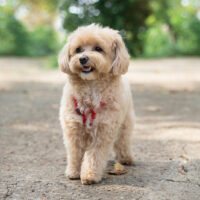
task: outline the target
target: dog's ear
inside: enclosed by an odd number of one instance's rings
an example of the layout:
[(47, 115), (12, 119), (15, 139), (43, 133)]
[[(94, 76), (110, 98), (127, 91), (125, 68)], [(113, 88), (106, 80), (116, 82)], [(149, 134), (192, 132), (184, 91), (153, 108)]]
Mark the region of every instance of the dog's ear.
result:
[(118, 33), (117, 36), (114, 41), (113, 43), (113, 47), (112, 47), (114, 54), (114, 59), (112, 63), (112, 65), (111, 72), (115, 75), (125, 74), (128, 70), (129, 62), (129, 58), (130, 58), (127, 50), (121, 36)]
[(58, 57), (58, 61), (59, 67), (61, 71), (69, 74), (70, 73), (69, 62), (70, 57), (69, 50), (69, 45), (70, 45), (68, 41), (60, 52)]

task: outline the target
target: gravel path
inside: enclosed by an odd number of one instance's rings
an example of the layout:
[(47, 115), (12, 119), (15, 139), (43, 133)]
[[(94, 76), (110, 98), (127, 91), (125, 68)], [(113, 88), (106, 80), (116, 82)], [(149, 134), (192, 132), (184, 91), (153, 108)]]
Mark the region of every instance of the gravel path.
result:
[[(119, 176), (112, 176), (105, 173), (102, 183), (96, 185), (82, 186), (79, 180), (71, 181), (67, 180), (64, 175), (66, 160), (60, 125), (58, 119), (59, 103), (65, 76), (56, 70), (47, 70), (41, 67), (45, 64), (43, 60), (37, 59), (15, 58), (0, 58), (0, 199), (33, 200), (57, 200), (61, 199), (72, 200), (118, 200), (122, 199), (129, 200), (133, 199), (148, 200), (200, 200), (200, 58), (185, 58), (150, 60), (137, 60), (132, 62), (127, 76), (131, 83), (137, 118), (137, 125), (134, 133), (133, 148), (135, 160), (135, 165), (127, 168), (129, 173)], [(107, 170), (112, 167), (113, 162), (109, 162)]]

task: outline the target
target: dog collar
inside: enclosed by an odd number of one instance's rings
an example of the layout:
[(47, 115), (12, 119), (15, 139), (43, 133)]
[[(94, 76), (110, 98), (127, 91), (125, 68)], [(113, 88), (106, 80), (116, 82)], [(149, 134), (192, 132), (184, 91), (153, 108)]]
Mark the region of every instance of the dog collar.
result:
[[(75, 111), (77, 114), (82, 116), (82, 121), (84, 125), (86, 124), (87, 120), (87, 116), (85, 112), (83, 111), (82, 113), (78, 107), (78, 104), (76, 98), (75, 97), (73, 98), (74, 102)], [(89, 125), (92, 125), (94, 120), (95, 120), (96, 116), (96, 111), (95, 113), (94, 109), (91, 109), (89, 113), (91, 114), (91, 124)], [(104, 104), (101, 100), (100, 102), (100, 106), (102, 106)]]

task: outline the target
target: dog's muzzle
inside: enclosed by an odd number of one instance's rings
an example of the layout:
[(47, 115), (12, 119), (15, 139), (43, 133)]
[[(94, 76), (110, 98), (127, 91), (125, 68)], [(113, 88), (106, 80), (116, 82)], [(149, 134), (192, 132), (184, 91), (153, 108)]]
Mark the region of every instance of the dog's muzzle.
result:
[(93, 71), (93, 68), (87, 64), (89, 59), (89, 57), (85, 55), (82, 55), (79, 59), (79, 61), (82, 66), (82, 72), (85, 73), (89, 73)]
[(88, 62), (89, 58), (88, 56), (84, 55), (82, 55), (79, 59), (80, 63), (83, 65), (84, 65)]

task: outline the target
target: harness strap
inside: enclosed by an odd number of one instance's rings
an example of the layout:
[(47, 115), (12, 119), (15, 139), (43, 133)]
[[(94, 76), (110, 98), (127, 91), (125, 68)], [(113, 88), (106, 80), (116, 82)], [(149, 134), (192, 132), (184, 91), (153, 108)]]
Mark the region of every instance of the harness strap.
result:
[[(82, 121), (85, 126), (87, 120), (87, 116), (86, 116), (85, 112), (82, 112), (82, 114), (79, 108), (78, 109), (78, 104), (76, 99), (74, 96), (74, 103), (75, 111), (77, 114), (82, 116)], [(92, 124), (96, 117), (96, 111), (95, 113), (94, 109), (92, 109), (90, 110), (91, 116), (91, 120), (92, 120), (91, 124)], [(103, 103), (101, 100), (100, 105), (103, 105)]]

